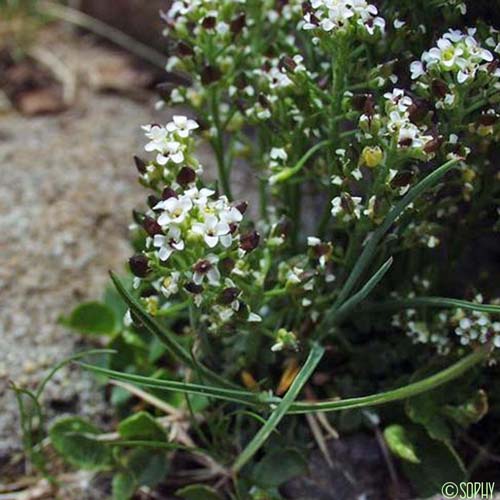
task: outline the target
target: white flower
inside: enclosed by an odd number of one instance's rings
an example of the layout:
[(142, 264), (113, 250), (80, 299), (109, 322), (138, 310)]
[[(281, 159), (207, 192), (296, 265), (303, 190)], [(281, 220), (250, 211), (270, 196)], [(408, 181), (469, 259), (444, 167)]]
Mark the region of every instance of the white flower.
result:
[(176, 226), (170, 226), (166, 235), (156, 234), (153, 239), (153, 246), (158, 248), (158, 256), (161, 261), (166, 261), (174, 251), (180, 251), (184, 249), (185, 245), (181, 238), (181, 233), (180, 229)]
[(160, 287), (160, 291), (168, 298), (173, 295), (177, 293), (179, 290), (180, 272), (174, 270), (170, 275), (164, 278), (161, 282)]
[(193, 282), (197, 285), (201, 285), (205, 279), (207, 280), (210, 285), (216, 286), (220, 284), (220, 273), (217, 266), (219, 259), (215, 254), (209, 254), (203, 259), (198, 261), (193, 267), (194, 272), (193, 275)]
[(288, 156), (284, 148), (279, 148), (273, 147), (270, 152), (270, 158), (273, 160), (281, 160), (284, 162), (287, 160)]
[(311, 0), (311, 6), (314, 10), (314, 18), (308, 11), (303, 18), (304, 22), (302, 28), (306, 30), (320, 29), (328, 33), (334, 31), (344, 29), (351, 24), (356, 24), (364, 28), (370, 36), (378, 30), (383, 33), (385, 29), (385, 21), (382, 17), (377, 17), (378, 11), (374, 5), (368, 4), (366, 0)]
[(172, 197), (158, 203), (154, 208), (165, 210), (158, 218), (158, 224), (163, 227), (167, 226), (170, 224), (182, 224), (193, 206), (192, 199), (188, 196), (181, 196), (177, 198)]
[(201, 208), (206, 208), (207, 204), (210, 197), (215, 194), (215, 191), (207, 188), (198, 189), (196, 186), (185, 191), (185, 195), (192, 200), (193, 204)]
[(242, 221), (243, 217), (242, 213), (235, 207), (229, 207), (224, 209), (219, 212), (219, 217), (221, 221), (226, 223), (229, 225), (238, 223)]
[(186, 138), (190, 135), (191, 131), (197, 129), (199, 126), (197, 122), (184, 116), (180, 115), (174, 115), (171, 122), (166, 125), (166, 130), (171, 133), (176, 133), (182, 138)]
[(220, 241), (224, 247), (228, 247), (231, 245), (232, 241), (229, 224), (221, 221), (214, 215), (206, 215), (204, 222), (197, 222), (193, 224), (192, 229), (193, 233), (203, 236), (204, 241), (210, 248), (214, 248)]
[(165, 143), (157, 156), (156, 160), (158, 164), (164, 166), (170, 161), (174, 162), (176, 164), (182, 163), (184, 160), (184, 154), (182, 150), (182, 144), (176, 141), (169, 141)]
[(159, 125), (154, 124), (152, 125), (146, 125), (141, 127), (145, 132), (145, 136), (150, 140), (145, 147), (145, 151), (149, 152), (158, 151), (163, 151), (163, 147), (167, 137), (167, 133), (165, 129)]

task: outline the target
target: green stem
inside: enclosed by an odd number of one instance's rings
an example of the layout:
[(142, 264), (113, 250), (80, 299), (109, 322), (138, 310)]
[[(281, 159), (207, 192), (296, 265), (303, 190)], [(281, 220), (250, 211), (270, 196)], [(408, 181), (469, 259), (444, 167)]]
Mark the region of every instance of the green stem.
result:
[(298, 414), (309, 413), (312, 411), (335, 411), (379, 405), (409, 398), (438, 387), (457, 378), (482, 361), (487, 357), (490, 347), (486, 345), (456, 363), (448, 368), (441, 371), (434, 375), (420, 381), (392, 390), (382, 393), (356, 398), (352, 398), (335, 401), (329, 401), (313, 403), (302, 403), (298, 402), (290, 409), (289, 414)]
[(237, 474), (240, 469), (249, 461), (265, 442), (277, 426), (297, 397), (301, 390), (312, 374), (320, 361), (324, 353), (324, 348), (318, 344), (314, 344), (305, 363), (293, 382), (285, 396), (264, 425), (254, 437), (237, 459), (232, 468), (233, 473)]

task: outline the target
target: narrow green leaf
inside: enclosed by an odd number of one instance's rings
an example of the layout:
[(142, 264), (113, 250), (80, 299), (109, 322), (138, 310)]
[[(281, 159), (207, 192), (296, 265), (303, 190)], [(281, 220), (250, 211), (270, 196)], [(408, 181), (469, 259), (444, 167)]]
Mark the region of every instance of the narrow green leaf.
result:
[(297, 162), (293, 167), (288, 167), (284, 169), (275, 175), (270, 178), (270, 183), (274, 184), (283, 182), (289, 179), (296, 174), (303, 168), (306, 163), (317, 151), (326, 146), (332, 144), (332, 140), (325, 140), (318, 143), (309, 149)]
[(106, 305), (100, 302), (93, 301), (81, 304), (73, 310), (69, 317), (61, 320), (62, 324), (82, 334), (95, 335), (111, 335), (116, 331), (117, 323), (117, 319), (113, 310)]
[(393, 263), (393, 259), (391, 256), (376, 272), (358, 292), (353, 295), (340, 306), (337, 310), (333, 309), (326, 317), (325, 319), (327, 323), (333, 318), (338, 320), (344, 316), (365, 299), (383, 278)]
[(404, 299), (398, 299), (390, 300), (379, 303), (372, 303), (365, 306), (369, 310), (383, 311), (390, 310), (397, 310), (405, 308), (434, 307), (432, 308), (457, 308), (482, 312), (493, 314), (500, 314), (500, 305), (476, 303), (458, 299), (439, 297), (414, 297), (416, 298)]
[(384, 430), (384, 438), (389, 448), (394, 455), (404, 460), (414, 463), (419, 463), (420, 461), (416, 453), (414, 445), (404, 427), (400, 425), (391, 425)]
[(239, 456), (233, 466), (233, 470), (236, 474), (253, 456), (265, 442), (287, 412), (297, 397), (301, 390), (312, 374), (320, 361), (324, 353), (324, 348), (315, 342), (312, 347), (307, 359), (300, 371), (294, 380), (285, 396), (270, 416), (265, 424), (259, 431)]
[(38, 399), (41, 395), (46, 385), (58, 371), (66, 365), (72, 362), (87, 356), (95, 355), (100, 354), (116, 354), (117, 351), (110, 349), (92, 349), (77, 353), (68, 357), (64, 359), (60, 362), (56, 364), (42, 380), (39, 384), (36, 390), (35, 397)]
[(245, 404), (258, 402), (256, 394), (248, 391), (211, 386), (170, 380), (165, 380), (119, 372), (96, 366), (83, 363), (78, 363), (83, 367), (96, 373), (108, 376), (115, 379), (135, 383), (142, 386), (172, 391), (178, 391), (189, 394), (195, 394), (213, 397)]
[(111, 278), (117, 290), (131, 310), (144, 325), (147, 330), (158, 338), (165, 346), (171, 354), (183, 363), (199, 373), (210, 382), (225, 387), (238, 387), (215, 373), (200, 363), (195, 363), (191, 355), (179, 342), (175, 335), (166, 329), (146, 312), (138, 301), (129, 293), (115, 274), (111, 272)]
[(341, 305), (349, 296), (361, 275), (370, 263), (375, 253), (377, 247), (383, 236), (387, 233), (391, 226), (409, 205), (424, 192), (435, 185), (445, 174), (457, 165), (460, 159), (452, 159), (442, 165), (428, 175), (415, 186), (393, 207), (377, 230), (373, 233), (351, 272), (338, 297), (336, 304)]
[[(313, 412), (331, 412), (349, 409), (373, 406), (406, 399), (433, 389), (453, 380), (458, 377), (477, 364), (485, 360), (489, 352), (489, 346), (482, 347), (451, 366), (429, 377), (396, 389), (376, 394), (355, 398), (350, 398), (330, 401), (310, 402), (304, 402), (296, 401), (289, 405), (287, 414), (303, 414)], [(94, 366), (81, 363), (83, 367), (95, 372), (121, 380), (132, 382), (143, 386), (195, 394), (201, 394), (216, 398), (223, 399), (251, 406), (259, 406), (282, 403), (284, 399), (276, 397), (262, 399), (261, 395), (249, 392), (173, 381), (160, 380), (117, 372)]]
[(486, 345), (467, 356), (451, 366), (431, 376), (424, 379), (390, 391), (357, 398), (351, 398), (332, 401), (325, 401), (313, 403), (301, 402), (296, 402), (290, 409), (289, 413), (294, 414), (308, 413), (312, 411), (337, 411), (347, 409), (372, 406), (384, 404), (395, 401), (406, 399), (433, 389), (459, 377), (474, 366), (486, 359), (488, 355), (490, 347)]

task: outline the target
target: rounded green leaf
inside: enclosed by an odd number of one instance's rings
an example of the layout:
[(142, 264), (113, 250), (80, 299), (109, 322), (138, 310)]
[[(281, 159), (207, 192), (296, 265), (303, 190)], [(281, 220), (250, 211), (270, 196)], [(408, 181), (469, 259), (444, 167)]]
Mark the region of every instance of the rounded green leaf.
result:
[(194, 484), (195, 485), (190, 485), (176, 491), (175, 494), (178, 497), (188, 500), (221, 500), (221, 496), (217, 493), (215, 489), (204, 485)]
[(110, 464), (112, 460), (110, 449), (105, 443), (101, 442), (96, 439), (101, 432), (101, 430), (79, 417), (67, 417), (59, 420), (53, 425), (49, 432), (50, 439), (54, 447), (69, 463), (83, 469), (98, 470), (107, 468)]
[(69, 317), (63, 320), (63, 324), (83, 334), (98, 335), (110, 335), (115, 332), (117, 323), (115, 314), (111, 308), (104, 304), (99, 302), (85, 302), (74, 309)]
[(167, 439), (163, 429), (149, 413), (141, 411), (123, 420), (118, 426), (118, 432), (124, 439), (131, 440), (159, 440), (161, 441)]
[(384, 436), (387, 444), (392, 453), (402, 459), (414, 463), (419, 463), (420, 461), (416, 453), (414, 446), (409, 437), (404, 427), (400, 425), (391, 425), (384, 430)]
[(134, 493), (137, 488), (137, 484), (135, 479), (133, 475), (125, 472), (119, 472), (114, 475), (112, 482), (112, 492), (114, 500), (128, 500), (132, 497)]
[(256, 483), (266, 488), (277, 487), (292, 478), (298, 476), (303, 475), (307, 473), (307, 463), (302, 454), (295, 449), (291, 448), (282, 448), (273, 450), (264, 457), (255, 467), (253, 472), (253, 476)]
[(133, 473), (138, 484), (142, 486), (154, 487), (162, 481), (168, 472), (168, 464), (165, 452), (161, 451), (153, 451), (147, 448), (136, 448), (130, 452), (125, 463), (127, 468)]

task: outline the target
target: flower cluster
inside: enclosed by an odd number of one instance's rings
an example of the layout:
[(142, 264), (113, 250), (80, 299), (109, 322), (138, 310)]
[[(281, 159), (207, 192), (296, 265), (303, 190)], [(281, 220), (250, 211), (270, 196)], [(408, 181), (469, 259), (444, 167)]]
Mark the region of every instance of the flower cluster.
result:
[[(453, 338), (457, 339), (460, 345), (469, 346), (490, 343), (496, 348), (500, 348), (500, 321), (493, 319), (488, 312), (465, 310), (460, 308), (444, 310), (427, 317), (415, 309), (410, 308), (394, 316), (392, 322), (393, 326), (406, 330), (407, 335), (413, 339), (414, 343), (429, 344), (433, 345), (440, 354), (447, 354), (453, 346)], [(483, 303), (483, 298), (479, 293), (474, 299), (475, 303), (479, 304)]]
[(325, 32), (333, 32), (358, 27), (370, 35), (377, 33), (383, 33), (385, 29), (385, 20), (377, 15), (378, 11), (374, 4), (369, 4), (366, 0), (311, 0), (304, 3), (304, 19), (303, 30), (314, 30), (319, 29)]
[(411, 76), (417, 83), (416, 89), (421, 92), (434, 95), (438, 100), (436, 107), (453, 108), (460, 104), (461, 88), (476, 85), (484, 87), (497, 82), (500, 77), (500, 70), (492, 52), (482, 46), (475, 37), (476, 29), (470, 29), (465, 33), (458, 30), (450, 30), (439, 39), (436, 46), (423, 53), (419, 61), (414, 61), (410, 66)]
[(386, 99), (385, 108), (388, 118), (386, 127), (388, 133), (395, 142), (398, 148), (414, 150), (420, 156), (431, 157), (439, 145), (437, 137), (432, 135), (431, 131), (429, 131), (427, 125), (418, 123), (418, 116), (419, 110), (417, 105), (410, 96), (407, 95), (403, 89), (395, 88), (392, 92), (384, 94), (384, 98)]
[(156, 188), (165, 184), (185, 185), (193, 182), (197, 174), (202, 174), (202, 167), (192, 153), (194, 144), (190, 134), (199, 127), (196, 121), (180, 115), (175, 115), (172, 120), (165, 127), (158, 124), (149, 124), (142, 127), (149, 142), (145, 145), (145, 151), (149, 153), (155, 153), (155, 158), (148, 163), (137, 157), (135, 159), (137, 168), (140, 174), (142, 183), (149, 187)]
[[(238, 312), (240, 319), (255, 321), (260, 318), (241, 302), (242, 289), (234, 282), (246, 276), (244, 257), (258, 246), (260, 236), (253, 230), (242, 233), (240, 229), (247, 203), (230, 204), (226, 196), (217, 196), (215, 190), (198, 186), (198, 178), (195, 171), (186, 166), (188, 156), (185, 142), (199, 125), (194, 121), (182, 116), (175, 116), (173, 120), (164, 127), (157, 125), (143, 127), (150, 142), (145, 147), (146, 151), (156, 153), (156, 158), (150, 165), (163, 168), (162, 180), (164, 184), (160, 198), (153, 195), (149, 198), (150, 210), (143, 215), (141, 223), (146, 235), (145, 251), (130, 258), (130, 266), (134, 275), (136, 288), (141, 287), (144, 281), (152, 285), (158, 296), (149, 295), (144, 299), (147, 310), (154, 314), (160, 314), (158, 295), (169, 302), (181, 293), (191, 298), (195, 305), (209, 311), (204, 317), (212, 325), (226, 323)], [(142, 179), (151, 171), (147, 166)], [(174, 149), (175, 153), (168, 156), (168, 151)], [(170, 185), (164, 182), (174, 179)], [(172, 141), (178, 146), (171, 146)]]

